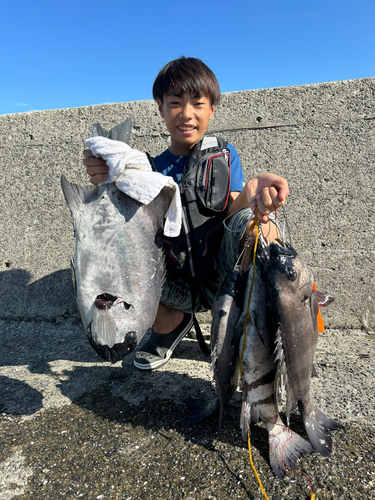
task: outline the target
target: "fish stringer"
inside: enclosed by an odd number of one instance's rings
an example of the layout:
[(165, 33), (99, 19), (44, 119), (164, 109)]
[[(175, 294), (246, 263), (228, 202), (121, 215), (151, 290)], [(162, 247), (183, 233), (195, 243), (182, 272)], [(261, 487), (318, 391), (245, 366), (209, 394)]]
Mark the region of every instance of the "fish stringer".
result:
[[(240, 369), (240, 374), (242, 378), (242, 362), (245, 348), (246, 338), (246, 329), (247, 319), (250, 313), (250, 306), (253, 287), (254, 282), (255, 278), (255, 269), (256, 253), (259, 240), (259, 231), (257, 215), (257, 209), (254, 215), (254, 219), (252, 224), (249, 229), (250, 234), (255, 228), (255, 233), (256, 235), (254, 244), (253, 257), (252, 256), (253, 262), (252, 277), (247, 304), (246, 312), (244, 317), (243, 334), (243, 343), (239, 361)], [(253, 462), (251, 448), (250, 431), (248, 426), (247, 432), (248, 440), (249, 460), (255, 476), (258, 482), (260, 488), (266, 500), (270, 500), (262, 484), (261, 480)], [(296, 469), (301, 471), (306, 478), (312, 493), (310, 500), (315, 500), (315, 494), (312, 489), (310, 482), (307, 476), (301, 469)], [(285, 467), (284, 462), (283, 464), (284, 469), (286, 472), (290, 472)], [(284, 227), (284, 238), (285, 236), (285, 225)]]

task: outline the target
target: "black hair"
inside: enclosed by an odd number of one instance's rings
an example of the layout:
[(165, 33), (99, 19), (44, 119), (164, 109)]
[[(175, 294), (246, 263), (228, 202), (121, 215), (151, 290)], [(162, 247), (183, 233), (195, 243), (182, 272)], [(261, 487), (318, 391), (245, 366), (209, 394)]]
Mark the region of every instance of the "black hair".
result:
[(173, 91), (180, 95), (187, 93), (193, 96), (209, 96), (212, 105), (216, 105), (220, 99), (220, 88), (216, 76), (208, 66), (199, 59), (191, 57), (185, 57), (183, 56), (175, 60), (172, 60), (161, 69), (156, 78), (152, 90), (154, 100), (160, 99), (163, 102), (164, 97)]

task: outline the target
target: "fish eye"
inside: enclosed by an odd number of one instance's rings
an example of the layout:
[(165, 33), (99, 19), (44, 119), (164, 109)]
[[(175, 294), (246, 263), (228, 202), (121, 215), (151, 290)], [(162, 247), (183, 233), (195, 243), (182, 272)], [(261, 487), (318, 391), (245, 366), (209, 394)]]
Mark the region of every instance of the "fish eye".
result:
[(128, 332), (125, 337), (125, 341), (129, 344), (133, 344), (137, 339), (137, 336), (135, 332)]
[(287, 267), (286, 270), (287, 277), (292, 281), (295, 281), (297, 277), (297, 272), (291, 267)]

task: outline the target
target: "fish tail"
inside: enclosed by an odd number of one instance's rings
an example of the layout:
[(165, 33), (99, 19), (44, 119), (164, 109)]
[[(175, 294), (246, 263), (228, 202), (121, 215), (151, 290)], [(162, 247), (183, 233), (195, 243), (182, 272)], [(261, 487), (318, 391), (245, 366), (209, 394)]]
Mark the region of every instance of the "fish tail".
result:
[(343, 428), (343, 426), (316, 408), (312, 408), (312, 412), (308, 413), (302, 411), (302, 415), (306, 432), (311, 443), (315, 450), (323, 456), (330, 457), (332, 449), (332, 440), (328, 434), (329, 431)]
[(282, 479), (288, 471), (293, 468), (300, 457), (306, 454), (310, 454), (314, 452), (314, 449), (310, 443), (310, 442), (291, 430), (282, 423), (281, 419), (278, 419), (278, 423), (269, 430), (269, 455), (271, 468), (276, 476)]
[[(189, 411), (187, 415), (182, 419), (181, 424), (183, 426), (195, 424), (203, 420), (211, 415), (217, 411), (220, 407), (220, 402), (218, 398), (209, 401), (202, 399), (196, 399), (190, 398), (184, 400), (185, 404), (189, 407)], [(221, 426), (221, 420), (220, 423)]]
[(240, 420), (240, 426), (242, 434), (242, 440), (247, 441), (250, 422), (251, 416), (251, 404), (244, 400), (242, 404)]
[(242, 434), (242, 439), (247, 442), (248, 438), (248, 434), (249, 426), (251, 422), (256, 423), (258, 422), (260, 418), (259, 411), (257, 405), (251, 404), (250, 399), (250, 394), (245, 384), (243, 391), (243, 399), (241, 411), (240, 422), (240, 427)]

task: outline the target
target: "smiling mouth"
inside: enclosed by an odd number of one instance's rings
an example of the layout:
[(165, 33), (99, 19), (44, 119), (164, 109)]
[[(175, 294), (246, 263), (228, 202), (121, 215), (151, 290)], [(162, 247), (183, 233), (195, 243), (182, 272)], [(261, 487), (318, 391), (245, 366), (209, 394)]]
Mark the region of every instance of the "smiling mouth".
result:
[(187, 132), (192, 131), (196, 129), (196, 127), (192, 126), (178, 126), (177, 128), (182, 131), (185, 132)]

